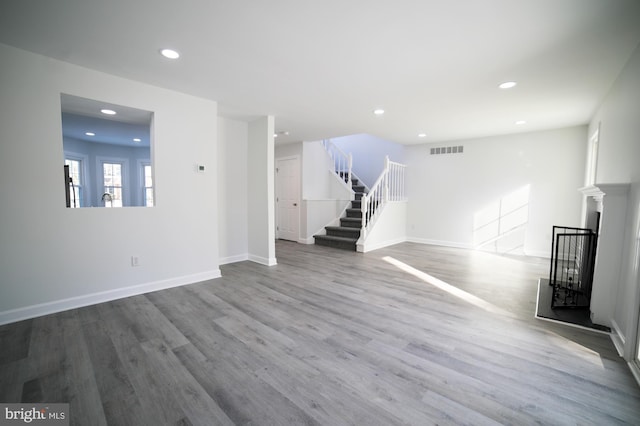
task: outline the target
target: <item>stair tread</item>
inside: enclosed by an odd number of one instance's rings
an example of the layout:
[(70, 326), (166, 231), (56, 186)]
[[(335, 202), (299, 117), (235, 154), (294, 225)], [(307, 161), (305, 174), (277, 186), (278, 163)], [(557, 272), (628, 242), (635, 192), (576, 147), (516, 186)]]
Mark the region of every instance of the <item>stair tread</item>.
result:
[(314, 238), (319, 239), (329, 240), (345, 242), (354, 243), (356, 243), (358, 239), (356, 238), (341, 237), (337, 236), (321, 235), (315, 235)]
[(360, 228), (352, 227), (325, 227), (326, 235), (336, 236), (340, 236), (358, 238), (360, 237)]
[(352, 232), (359, 232), (359, 229), (357, 228), (348, 227), (338, 226), (326, 226), (325, 229), (330, 230), (342, 230)]

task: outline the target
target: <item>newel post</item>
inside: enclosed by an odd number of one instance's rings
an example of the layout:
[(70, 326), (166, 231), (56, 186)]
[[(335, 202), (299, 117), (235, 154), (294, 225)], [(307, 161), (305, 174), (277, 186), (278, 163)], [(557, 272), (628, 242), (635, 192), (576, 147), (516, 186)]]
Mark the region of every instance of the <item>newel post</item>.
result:
[(361, 217), (362, 215), (361, 221), (362, 219), (361, 228), (361, 234), (364, 239), (366, 236), (367, 223), (368, 203), (368, 194), (363, 194), (361, 197)]

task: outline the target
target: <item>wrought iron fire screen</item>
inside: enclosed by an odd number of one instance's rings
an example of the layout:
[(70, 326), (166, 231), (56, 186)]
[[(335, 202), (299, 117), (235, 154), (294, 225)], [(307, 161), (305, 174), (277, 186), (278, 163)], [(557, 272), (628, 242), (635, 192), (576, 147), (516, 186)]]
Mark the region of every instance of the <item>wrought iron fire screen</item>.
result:
[(595, 262), (597, 234), (590, 229), (575, 228), (558, 226), (553, 226), (552, 254), (549, 283), (553, 286), (553, 295), (551, 303), (551, 308), (572, 307), (589, 307), (592, 287)]

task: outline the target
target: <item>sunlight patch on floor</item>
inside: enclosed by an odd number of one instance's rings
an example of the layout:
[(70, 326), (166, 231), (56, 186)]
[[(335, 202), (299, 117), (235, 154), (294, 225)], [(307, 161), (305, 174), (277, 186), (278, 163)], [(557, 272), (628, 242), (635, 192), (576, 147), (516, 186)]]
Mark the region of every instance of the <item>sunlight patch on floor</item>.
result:
[(513, 314), (490, 303), (478, 297), (445, 282), (439, 279), (417, 269), (401, 261), (389, 256), (386, 256), (381, 259), (403, 271), (406, 272), (423, 281), (456, 297), (468, 303), (478, 307), (488, 312), (505, 316), (513, 317)]
[(576, 342), (567, 337), (551, 331), (546, 331), (547, 338), (555, 348), (559, 348), (571, 353), (574, 357), (604, 369), (604, 364), (600, 353), (586, 346)]

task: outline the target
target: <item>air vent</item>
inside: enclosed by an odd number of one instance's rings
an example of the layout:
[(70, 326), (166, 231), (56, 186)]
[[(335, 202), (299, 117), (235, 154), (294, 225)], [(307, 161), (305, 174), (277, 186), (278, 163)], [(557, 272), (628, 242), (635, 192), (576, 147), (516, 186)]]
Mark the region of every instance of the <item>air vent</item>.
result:
[(462, 146), (449, 146), (447, 147), (439, 147), (431, 148), (430, 150), (430, 154), (432, 155), (449, 154), (460, 154), (464, 152), (464, 147)]

